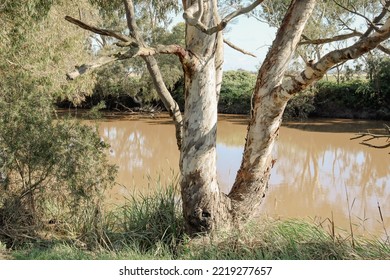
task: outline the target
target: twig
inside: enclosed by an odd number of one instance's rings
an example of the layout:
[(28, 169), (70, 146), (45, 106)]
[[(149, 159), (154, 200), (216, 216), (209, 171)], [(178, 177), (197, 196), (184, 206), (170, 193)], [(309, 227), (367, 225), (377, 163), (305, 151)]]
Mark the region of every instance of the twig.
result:
[(387, 231), (384, 221), (381, 209), (379, 202), (380, 201), (377, 201), (377, 205), (380, 216), (381, 222), (382, 222), (382, 226), (383, 226), (386, 237), (386, 242), (390, 242), (390, 237)]

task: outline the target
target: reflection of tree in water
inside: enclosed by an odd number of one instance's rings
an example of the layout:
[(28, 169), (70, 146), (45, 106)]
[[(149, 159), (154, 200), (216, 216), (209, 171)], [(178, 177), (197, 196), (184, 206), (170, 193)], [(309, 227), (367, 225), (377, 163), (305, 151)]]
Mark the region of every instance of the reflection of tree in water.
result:
[(138, 187), (142, 188), (154, 182), (149, 182), (151, 174), (158, 176), (166, 174), (172, 175), (172, 169), (177, 168), (178, 153), (174, 136), (174, 127), (160, 124), (157, 119), (152, 122), (143, 120), (123, 120), (114, 122), (100, 122), (100, 128), (101, 134), (111, 146), (110, 152), (113, 160), (119, 167), (119, 182), (128, 186), (136, 184)]
[(272, 201), (267, 202), (274, 205), (278, 209), (271, 210), (271, 204), (266, 208), (271, 212), (282, 213), (286, 215), (309, 216), (315, 216), (330, 217), (332, 211), (336, 213), (338, 219), (345, 219), (348, 215), (348, 206), (346, 200), (347, 191), (351, 205), (354, 201), (352, 213), (359, 218), (369, 217), (368, 223), (374, 224), (379, 216), (377, 206), (377, 201), (380, 203), (385, 216), (390, 220), (390, 207), (385, 203), (390, 197), (390, 172), (386, 154), (363, 147), (356, 143), (352, 143), (348, 140), (350, 135), (343, 133), (331, 133), (309, 132), (295, 129), (283, 128), (276, 152), (278, 158), (271, 176), (271, 185), (275, 184), (273, 192), (271, 186), (270, 197)]
[(143, 167), (145, 159), (152, 157), (152, 149), (151, 145), (147, 145), (145, 138), (140, 131), (137, 130), (133, 131), (121, 129), (117, 129), (117, 127), (105, 127), (103, 130), (103, 137), (107, 139), (111, 145), (110, 152), (111, 155), (116, 157), (116, 160), (127, 163), (118, 167), (122, 168), (126, 167), (128, 172), (132, 172)]

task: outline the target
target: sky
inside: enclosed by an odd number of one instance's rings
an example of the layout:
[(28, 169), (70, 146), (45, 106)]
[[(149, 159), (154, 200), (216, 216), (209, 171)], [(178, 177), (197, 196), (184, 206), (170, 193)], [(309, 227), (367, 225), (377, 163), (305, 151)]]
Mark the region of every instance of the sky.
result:
[(271, 28), (266, 24), (259, 21), (251, 17), (241, 16), (232, 24), (228, 25), (228, 31), (224, 37), (239, 47), (256, 55), (256, 58), (248, 55), (245, 55), (233, 49), (226, 45), (224, 49), (225, 55), (224, 70), (231, 70), (242, 69), (250, 71), (257, 71), (259, 66), (265, 58), (266, 54), (274, 39), (276, 30), (275, 28)]

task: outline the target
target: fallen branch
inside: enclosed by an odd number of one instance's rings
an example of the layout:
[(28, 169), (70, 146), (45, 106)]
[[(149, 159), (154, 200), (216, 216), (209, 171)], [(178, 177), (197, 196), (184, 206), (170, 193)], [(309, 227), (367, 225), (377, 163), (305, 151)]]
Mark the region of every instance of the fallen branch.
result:
[[(360, 144), (375, 148), (382, 149), (390, 147), (390, 128), (388, 125), (384, 124), (384, 126), (387, 131), (387, 133), (385, 134), (376, 134), (368, 132), (359, 133), (355, 134), (358, 136), (350, 138), (350, 140), (352, 140), (359, 139), (365, 137), (369, 137), (361, 141)], [(379, 139), (382, 138), (387, 138), (386, 141), (387, 143), (383, 145), (375, 145), (371, 143), (367, 143), (370, 141), (374, 139)]]

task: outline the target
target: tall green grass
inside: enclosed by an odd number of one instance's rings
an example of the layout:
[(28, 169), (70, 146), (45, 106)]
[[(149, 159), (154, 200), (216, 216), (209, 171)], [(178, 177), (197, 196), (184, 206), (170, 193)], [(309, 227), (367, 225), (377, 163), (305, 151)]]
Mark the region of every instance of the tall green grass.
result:
[[(351, 236), (337, 236), (332, 232), (328, 232), (318, 225), (300, 220), (292, 220), (278, 221), (266, 220), (256, 224), (252, 223), (239, 230), (236, 229), (190, 239), (183, 231), (183, 222), (180, 201), (176, 190), (173, 186), (161, 189), (152, 195), (134, 196), (127, 200), (125, 204), (110, 212), (102, 217), (98, 235), (94, 227), (90, 226), (91, 236), (98, 236), (100, 238), (89, 238), (80, 243), (78, 239), (58, 239), (49, 241), (42, 244), (32, 243), (11, 253), (13, 258), (20, 259), (191, 259), (231, 259), (308, 260), (362, 259), (390, 259), (390, 244), (386, 241), (365, 239), (354, 236), (353, 243)], [(84, 233), (89, 227), (83, 227)]]
[(355, 259), (390, 259), (390, 244), (383, 241), (377, 240), (360, 239), (355, 237), (353, 246), (350, 236), (334, 236), (323, 229), (319, 226), (305, 221), (299, 220), (271, 221), (269, 220), (261, 224), (255, 224), (249, 225), (239, 232), (219, 235), (212, 238), (200, 239), (191, 244), (191, 241), (187, 246), (186, 253), (181, 256), (187, 259), (255, 259), (278, 260), (332, 260)]
[(184, 235), (183, 228), (183, 220), (181, 212), (181, 206), (179, 202), (177, 189), (173, 185), (166, 188), (161, 188), (151, 195), (143, 195), (133, 196), (129, 199), (127, 199), (124, 205), (110, 213), (106, 222), (106, 229), (114, 249), (120, 246), (131, 246), (143, 253), (149, 253), (152, 251), (158, 256), (161, 252), (165, 253), (167, 251), (175, 255), (179, 244), (181, 244)]

